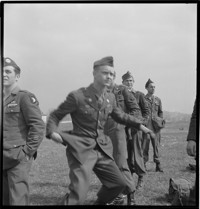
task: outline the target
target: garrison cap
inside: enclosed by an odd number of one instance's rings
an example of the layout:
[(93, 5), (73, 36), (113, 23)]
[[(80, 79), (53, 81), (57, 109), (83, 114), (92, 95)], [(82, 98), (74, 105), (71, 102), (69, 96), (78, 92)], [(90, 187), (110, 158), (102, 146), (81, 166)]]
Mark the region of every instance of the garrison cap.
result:
[(4, 62), (3, 66), (6, 67), (7, 66), (11, 66), (15, 68), (15, 69), (19, 71), (19, 74), (21, 70), (20, 69), (18, 65), (10, 58), (6, 57), (5, 59), (4, 57)]
[(122, 76), (122, 79), (123, 81), (131, 77), (133, 78), (133, 76), (130, 71), (126, 71), (128, 72), (126, 73)]
[(107, 65), (113, 67), (114, 65), (113, 61), (113, 57), (112, 56), (109, 56), (105, 57), (101, 59), (94, 62), (93, 68), (97, 67), (98, 66), (103, 66)]
[(145, 89), (146, 88), (148, 87), (150, 83), (155, 83), (149, 78), (145, 85)]

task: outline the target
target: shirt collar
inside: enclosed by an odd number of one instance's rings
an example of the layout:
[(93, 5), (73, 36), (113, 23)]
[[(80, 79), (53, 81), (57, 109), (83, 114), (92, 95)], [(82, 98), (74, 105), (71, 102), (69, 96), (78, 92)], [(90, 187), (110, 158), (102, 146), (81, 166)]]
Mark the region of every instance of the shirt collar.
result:
[(151, 99), (149, 100), (153, 100), (154, 99), (154, 95), (150, 96), (152, 95), (146, 94), (146, 98)]

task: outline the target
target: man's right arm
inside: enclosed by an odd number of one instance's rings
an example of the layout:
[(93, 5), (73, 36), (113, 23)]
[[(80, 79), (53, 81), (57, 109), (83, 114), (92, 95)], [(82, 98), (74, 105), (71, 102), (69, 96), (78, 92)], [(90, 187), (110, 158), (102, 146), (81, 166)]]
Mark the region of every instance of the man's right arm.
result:
[(47, 138), (51, 138), (51, 135), (52, 133), (57, 131), (57, 126), (58, 128), (59, 123), (67, 114), (71, 113), (76, 110), (76, 101), (75, 97), (73, 93), (70, 93), (67, 97), (65, 101), (64, 102), (60, 104), (58, 108), (52, 112), (50, 114), (47, 121), (46, 130), (46, 136)]

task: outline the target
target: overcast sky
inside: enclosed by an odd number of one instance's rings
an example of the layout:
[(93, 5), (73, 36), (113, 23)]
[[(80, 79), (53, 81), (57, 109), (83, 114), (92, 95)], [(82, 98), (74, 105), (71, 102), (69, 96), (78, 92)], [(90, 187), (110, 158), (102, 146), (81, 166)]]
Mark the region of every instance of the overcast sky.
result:
[(107, 4), (80, 4), (75, 3), (71, 4), (67, 3), (59, 4), (32, 4), (28, 3), (24, 4), (10, 4), (4, 4), (4, 56), (12, 58), (22, 69), (20, 84), (21, 88), (33, 92), (39, 100), (41, 110), (46, 113), (55, 108), (64, 100), (70, 91), (87, 86), (93, 81), (92, 71), (94, 61), (105, 56), (113, 56), (115, 68), (117, 73), (116, 83), (121, 84), (122, 81), (121, 76), (129, 70), (133, 74), (135, 81), (135, 89), (141, 91), (146, 94), (145, 83), (149, 78), (155, 82), (156, 88), (155, 95), (161, 98), (164, 111), (174, 111), (191, 114), (196, 94), (196, 76), (197, 20), (197, 4)]

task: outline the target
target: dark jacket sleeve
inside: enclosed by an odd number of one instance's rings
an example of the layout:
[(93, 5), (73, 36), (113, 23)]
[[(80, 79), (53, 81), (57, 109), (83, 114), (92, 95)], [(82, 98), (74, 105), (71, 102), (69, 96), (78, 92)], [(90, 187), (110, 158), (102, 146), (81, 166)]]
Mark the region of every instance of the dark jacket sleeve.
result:
[(196, 99), (195, 101), (192, 114), (191, 116), (189, 128), (187, 139), (187, 141), (191, 140), (196, 141)]
[(59, 123), (67, 114), (71, 113), (76, 110), (77, 104), (76, 105), (76, 100), (74, 95), (72, 91), (67, 97), (65, 101), (59, 105), (59, 107), (55, 110), (51, 112), (47, 120), (46, 131), (46, 137), (49, 138), (50, 138), (51, 133), (55, 132), (57, 130)]
[(145, 98), (145, 95), (141, 92), (140, 91), (139, 101), (139, 105), (141, 110), (142, 116), (147, 123), (150, 113), (150, 112), (148, 104)]
[(23, 116), (28, 128), (28, 132), (27, 137), (26, 144), (24, 147), (24, 151), (25, 151), (27, 155), (32, 156), (34, 155), (42, 141), (44, 136), (45, 126), (43, 121), (41, 112), (39, 108), (39, 104), (35, 96), (32, 94), (28, 92), (24, 94), (22, 94), (20, 102), (20, 107), (23, 114)]
[(132, 126), (138, 129), (139, 131), (140, 126), (142, 123), (142, 121), (131, 115), (124, 112), (119, 108), (117, 106), (116, 101), (117, 100), (113, 99), (113, 109), (110, 115), (111, 115), (112, 118), (117, 122), (123, 124), (123, 125)]

